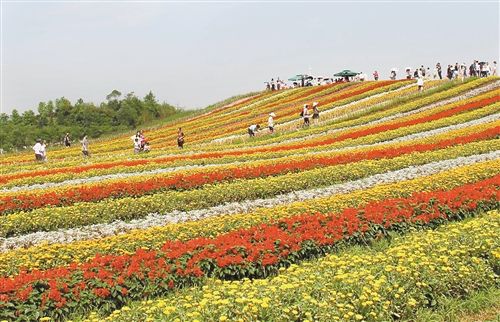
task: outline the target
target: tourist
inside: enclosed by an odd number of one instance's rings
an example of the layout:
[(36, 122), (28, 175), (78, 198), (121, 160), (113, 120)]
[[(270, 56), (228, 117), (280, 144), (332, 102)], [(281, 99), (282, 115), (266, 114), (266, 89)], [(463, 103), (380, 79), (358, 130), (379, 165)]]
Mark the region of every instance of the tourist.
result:
[(466, 68), (465, 64), (460, 65), (459, 76), (462, 82), (463, 82), (466, 76)]
[(309, 121), (310, 116), (309, 114), (308, 105), (306, 104), (304, 104), (303, 111), (302, 109), (301, 115), (303, 118), (303, 126), (306, 127), (310, 125), (310, 119)]
[(140, 141), (138, 137), (134, 137), (134, 154), (138, 154), (139, 153), (141, 148), (140, 147)]
[(314, 124), (317, 124), (319, 120), (319, 115), (318, 102), (314, 102), (313, 105), (313, 116), (312, 116)]
[(47, 145), (45, 140), (43, 140), (40, 147), (40, 151), (41, 157), (43, 162), (47, 161), (46, 149)]
[(442, 69), (440, 64), (439, 61), (436, 65), (437, 74), (440, 80), (441, 78), (442, 80)]
[(492, 75), (495, 76), (497, 75), (497, 62), (495, 61), (493, 61), (492, 71)]
[(36, 142), (33, 148), (35, 155), (35, 160), (38, 161), (42, 161), (43, 159), (43, 157), (41, 153), (42, 146), (41, 141), (40, 139), (36, 139)]
[(274, 133), (274, 117), (276, 116), (274, 112), (273, 112), (269, 114), (268, 123), (268, 127), (270, 131), (270, 133)]
[(184, 134), (182, 130), (182, 128), (180, 128), (178, 129), (177, 140), (178, 148), (181, 149), (183, 149), (184, 141)]
[(146, 140), (144, 133), (144, 130), (140, 130), (139, 133), (140, 149), (142, 152), (144, 149), (144, 147)]
[(377, 81), (379, 79), (379, 75), (377, 71), (374, 71), (373, 76), (375, 81)]
[(397, 79), (396, 78), (396, 71), (394, 70), (392, 70), (390, 75), (390, 79), (393, 80)]
[(254, 124), (250, 126), (249, 125), (248, 132), (249, 136), (251, 137), (255, 137), (256, 132), (260, 129), (260, 125), (258, 124)]
[(89, 141), (86, 134), (85, 134), (80, 142), (82, 145), (82, 153), (85, 158), (88, 157), (90, 157), (89, 148)]
[(418, 91), (421, 92), (423, 91), (424, 83), (424, 79), (423, 77), (419, 77), (417, 81)]
[(430, 69), (428, 66), (426, 72), (425, 76), (426, 74), (426, 79), (430, 79), (432, 78), (432, 74)]
[(65, 147), (69, 147), (71, 146), (71, 142), (70, 138), (69, 133), (65, 133), (67, 134), (64, 137), (63, 142)]
[(450, 65), (448, 65), (447, 70), (447, 78), (450, 80), (452, 80), (453, 76), (452, 66)]

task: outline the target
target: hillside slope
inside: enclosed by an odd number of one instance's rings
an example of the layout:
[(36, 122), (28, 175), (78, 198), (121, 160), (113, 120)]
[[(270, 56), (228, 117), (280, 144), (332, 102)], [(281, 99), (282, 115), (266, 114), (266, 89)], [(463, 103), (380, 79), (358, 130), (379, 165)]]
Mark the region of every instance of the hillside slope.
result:
[[(459, 296), (493, 286), (499, 244), (492, 236), (500, 232), (499, 212), (482, 213), (499, 208), (500, 174), (500, 79), (492, 77), (455, 82), (429, 80), (423, 92), (418, 92), (414, 80), (345, 83), (260, 93), (181, 121), (167, 123), (144, 133), (153, 150), (134, 154), (131, 133), (90, 144), (91, 158), (82, 158), (80, 147), (49, 151), (48, 162), (35, 162), (31, 153), (0, 157), (0, 319), (37, 319), (47, 315), (57, 320), (69, 318), (109, 319), (118, 321), (157, 320), (336, 320), (372, 320), (411, 319), (416, 312), (441, 296)], [(366, 247), (336, 255), (339, 247), (370, 244), (394, 233), (403, 234), (399, 241), (384, 246), (384, 252)], [(305, 127), (299, 114), (304, 104), (319, 103), (320, 119)], [(184, 150), (176, 147), (177, 128), (181, 127), (185, 135)], [(440, 232), (403, 235), (411, 231), (439, 226)], [(266, 128), (269, 113), (276, 114), (274, 134)], [(263, 129), (250, 138), (246, 129), (256, 123)], [(481, 246), (465, 251), (463, 239)], [(266, 278), (260, 282), (250, 283), (245, 278)], [(478, 217), (463, 223), (449, 224), (470, 217)], [(440, 248), (433, 249), (428, 242), (433, 240)], [(219, 279), (237, 281), (220, 284)]]

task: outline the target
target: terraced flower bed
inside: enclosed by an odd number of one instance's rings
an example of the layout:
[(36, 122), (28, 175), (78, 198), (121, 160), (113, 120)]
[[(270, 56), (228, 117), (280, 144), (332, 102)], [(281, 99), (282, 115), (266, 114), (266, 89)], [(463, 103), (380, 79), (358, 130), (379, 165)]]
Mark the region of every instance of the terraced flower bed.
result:
[[(348, 83), (264, 93), (183, 121), (182, 127), (188, 135), (186, 151), (170, 147), (179, 124), (168, 124), (146, 132), (149, 140), (160, 147), (145, 155), (132, 155), (129, 134), (93, 144), (94, 157), (82, 161), (77, 149), (56, 150), (48, 163), (36, 163), (25, 154), (0, 156), (0, 319), (13, 320), (185, 320), (215, 321), (234, 320), (368, 321), (409, 320), (421, 309), (444, 297), (466, 298), (468, 293), (497, 286), (498, 252), (500, 177), (500, 81), (494, 77), (455, 82), (430, 81), (426, 91), (418, 94), (412, 81)], [(255, 139), (244, 136), (248, 122), (262, 123), (270, 111), (278, 114), (275, 134), (263, 130)], [(298, 115), (302, 104), (320, 101), (321, 122), (304, 129)]]

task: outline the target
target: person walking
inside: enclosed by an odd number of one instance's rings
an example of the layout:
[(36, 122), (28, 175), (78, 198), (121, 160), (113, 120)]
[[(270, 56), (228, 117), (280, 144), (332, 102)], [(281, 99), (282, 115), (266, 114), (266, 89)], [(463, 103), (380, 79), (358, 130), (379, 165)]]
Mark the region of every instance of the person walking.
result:
[(35, 160), (38, 161), (42, 161), (43, 159), (43, 157), (41, 153), (42, 146), (41, 141), (40, 139), (36, 139), (36, 142), (34, 146), (32, 147), (34, 151), (35, 155)]
[(497, 62), (495, 61), (493, 61), (492, 72), (492, 76), (496, 76), (497, 74)]
[(377, 81), (379, 79), (379, 75), (377, 71), (374, 71), (373, 76), (375, 81)]
[(424, 79), (422, 75), (421, 77), (419, 77), (417, 81), (418, 91), (421, 92), (423, 91), (424, 83)]
[(459, 76), (462, 82), (464, 81), (466, 74), (466, 68), (465, 64), (461, 64), (463, 65), (460, 65), (459, 74)]
[(320, 114), (318, 107), (318, 102), (314, 102), (313, 105), (313, 114), (312, 118), (315, 125), (319, 122), (319, 112)]
[(478, 77), (482, 76), (480, 74), (480, 65), (478, 60), (475, 60), (474, 63), (475, 76)]
[(437, 74), (440, 80), (441, 78), (442, 80), (442, 69), (440, 64), (439, 61), (436, 65)]
[(250, 126), (249, 125), (248, 132), (249, 136), (251, 137), (255, 137), (256, 132), (260, 129), (260, 125), (258, 124), (254, 124)]
[(47, 161), (47, 157), (46, 150), (47, 145), (45, 140), (43, 140), (41, 144), (40, 150), (41, 158), (42, 156), (42, 161), (46, 162)]
[(63, 143), (65, 147), (70, 147), (71, 145), (71, 141), (69, 133), (66, 133), (65, 137), (64, 135)]
[(90, 157), (89, 148), (89, 141), (86, 134), (85, 134), (80, 142), (81, 142), (82, 146), (82, 153), (84, 157), (85, 158)]
[(183, 149), (184, 141), (184, 134), (181, 127), (178, 129), (177, 140), (178, 148)]
[(274, 117), (276, 117), (275, 113), (273, 112), (269, 114), (268, 123), (268, 127), (270, 131), (270, 133), (274, 133)]
[(305, 103), (301, 114), (303, 118), (303, 127), (306, 127), (310, 125), (310, 117), (308, 107), (307, 103), (306, 105)]

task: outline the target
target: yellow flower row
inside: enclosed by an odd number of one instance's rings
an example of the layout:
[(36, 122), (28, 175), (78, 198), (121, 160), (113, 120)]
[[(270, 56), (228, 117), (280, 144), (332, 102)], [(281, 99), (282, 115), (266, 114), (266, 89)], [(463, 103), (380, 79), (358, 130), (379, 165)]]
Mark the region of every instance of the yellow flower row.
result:
[[(272, 208), (263, 208), (247, 214), (239, 214), (208, 218), (204, 220), (174, 224), (142, 230), (132, 231), (125, 234), (94, 240), (82, 241), (69, 244), (61, 244), (41, 245), (24, 249), (18, 249), (6, 252), (0, 254), (0, 274), (14, 274), (21, 266), (30, 269), (43, 269), (67, 264), (73, 261), (80, 262), (86, 261), (97, 254), (120, 254), (134, 252), (137, 248), (158, 249), (166, 240), (186, 240), (201, 236), (208, 237), (213, 237), (232, 230), (249, 227), (302, 213), (329, 212), (337, 212), (348, 207), (357, 207), (367, 202), (394, 197), (407, 196), (416, 191), (428, 191), (442, 189), (449, 189), (496, 175), (500, 160), (495, 160), (457, 168), (426, 177), (389, 184), (379, 185), (371, 188), (305, 202), (296, 202)], [(92, 215), (91, 211), (78, 213), (76, 207), (67, 207), (60, 216), (65, 220), (72, 219), (76, 216)], [(27, 222), (36, 222), (41, 220), (35, 217), (29, 217), (25, 215), (19, 215), (18, 221), (12, 221), (12, 225), (22, 225)], [(114, 206), (110, 206), (112, 211), (116, 211), (121, 207), (131, 206), (134, 200), (119, 200)], [(268, 180), (260, 180), (262, 187), (280, 185), (279, 182), (273, 183)], [(249, 186), (245, 183), (237, 187), (230, 186), (226, 193), (239, 190)], [(195, 196), (193, 191), (188, 193), (193, 194), (193, 201), (203, 199), (201, 193)], [(354, 167), (349, 170), (362, 177), (359, 168)], [(350, 173), (347, 171), (338, 171), (339, 175)], [(216, 191), (207, 189), (214, 197)], [(413, 159), (420, 160), (420, 156), (416, 155)], [(149, 202), (152, 203), (152, 197), (148, 196)], [(479, 148), (471, 146), (473, 150)], [(148, 205), (148, 200), (143, 202)]]
[[(500, 212), (492, 211), (482, 216), (464, 222), (448, 224), (435, 231), (423, 231), (398, 238), (388, 246), (383, 246), (378, 249), (347, 249), (339, 254), (329, 255), (322, 259), (291, 266), (275, 277), (261, 280), (223, 281), (208, 278), (204, 286), (187, 288), (176, 292), (162, 299), (131, 303), (107, 317), (104, 321), (139, 321), (158, 320), (181, 321), (353, 321), (380, 321), (413, 319), (418, 308), (437, 304), (431, 302), (442, 296), (460, 296), (471, 291), (494, 286), (497, 278), (492, 268), (500, 261), (499, 253)], [(96, 314), (92, 314), (87, 321), (103, 320)]]

